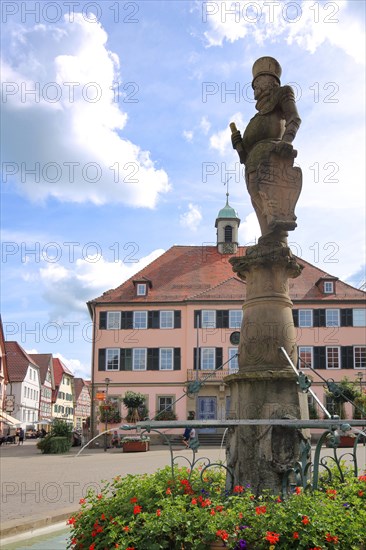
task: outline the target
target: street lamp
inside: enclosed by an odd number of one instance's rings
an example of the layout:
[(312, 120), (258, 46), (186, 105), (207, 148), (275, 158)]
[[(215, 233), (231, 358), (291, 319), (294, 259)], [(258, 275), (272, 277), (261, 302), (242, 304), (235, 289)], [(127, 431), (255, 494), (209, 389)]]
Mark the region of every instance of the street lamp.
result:
[(360, 391), (362, 396), (362, 384), (363, 376), (363, 372), (358, 372), (357, 375), (359, 381), (360, 387)]
[(107, 439), (108, 419), (108, 388), (110, 381), (110, 380), (107, 376), (105, 379), (106, 390), (105, 395), (105, 409), (104, 407), (105, 414), (105, 426), (104, 445), (104, 452), (108, 451), (107, 450)]

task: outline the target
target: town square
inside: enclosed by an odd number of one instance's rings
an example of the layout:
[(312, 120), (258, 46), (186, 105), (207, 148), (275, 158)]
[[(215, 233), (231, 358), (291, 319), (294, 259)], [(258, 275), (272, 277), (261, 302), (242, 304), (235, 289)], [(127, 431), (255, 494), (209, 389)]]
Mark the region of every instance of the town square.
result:
[(366, 326), (364, 138), (364, 5), (347, 1), (291, 2), (120, 0), (113, 2), (2, 2), (2, 283), (0, 333), (1, 548), (51, 550), (61, 549), (184, 550), (366, 549)]

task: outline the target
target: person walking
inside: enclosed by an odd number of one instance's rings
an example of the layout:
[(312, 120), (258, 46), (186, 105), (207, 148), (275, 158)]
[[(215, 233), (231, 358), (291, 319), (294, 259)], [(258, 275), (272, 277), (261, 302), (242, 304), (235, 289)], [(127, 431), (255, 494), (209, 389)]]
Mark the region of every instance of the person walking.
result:
[(22, 444), (23, 446), (24, 442), (24, 430), (25, 429), (21, 428), (19, 430), (19, 438), (18, 445)]

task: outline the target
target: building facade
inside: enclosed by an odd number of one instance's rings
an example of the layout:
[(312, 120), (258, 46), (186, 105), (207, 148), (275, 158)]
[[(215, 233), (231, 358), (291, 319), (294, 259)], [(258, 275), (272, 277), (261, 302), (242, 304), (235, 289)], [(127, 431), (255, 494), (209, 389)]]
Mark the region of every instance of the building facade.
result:
[(12, 414), (19, 422), (24, 430), (36, 430), (39, 418), (39, 407), (41, 386), (40, 377), (40, 371), (39, 367), (36, 363), (25, 351), (18, 343), (14, 342), (5, 342), (9, 382), (7, 385), (7, 395), (14, 395), (14, 410)]
[(55, 388), (52, 393), (52, 399), (53, 409), (52, 414), (53, 418), (63, 420), (74, 426), (74, 405), (75, 401), (73, 379), (74, 377), (70, 370), (63, 364), (61, 360), (57, 358), (53, 358), (53, 368), (55, 384)]
[(52, 422), (52, 392), (55, 386), (53, 372), (53, 361), (52, 354), (30, 354), (30, 356), (39, 367), (40, 369), (40, 377), (41, 387), (39, 407), (39, 420), (38, 424), (40, 429), (43, 428), (48, 432), (48, 427)]
[[(88, 304), (94, 327), (92, 384), (94, 428), (97, 424), (98, 416), (95, 395), (108, 389), (108, 396), (120, 410), (123, 418), (127, 414), (120, 401), (127, 390), (144, 393), (150, 419), (167, 409), (173, 411), (179, 420), (184, 420), (190, 411), (195, 411), (197, 419), (223, 419), (236, 416), (231, 407), (229, 389), (225, 383), (225, 377), (238, 369), (238, 336), (243, 316), (242, 307), (246, 297), (246, 283), (234, 275), (229, 257), (245, 255), (246, 248), (237, 246), (237, 231), (240, 221), (228, 203), (216, 219), (217, 235), (217, 246), (174, 246), (137, 274), (115, 289), (110, 290)], [(366, 315), (365, 292), (354, 288), (299, 258), (304, 270), (299, 277), (290, 281), (290, 295), (293, 302), (294, 323), (297, 328), (297, 341), (300, 363), (314, 381), (313, 388), (323, 403), (329, 405), (322, 378), (332, 378), (336, 381), (346, 377), (366, 391)], [(197, 395), (189, 392), (189, 383), (203, 382)]]
[(87, 420), (90, 416), (91, 410), (91, 399), (89, 391), (89, 387), (82, 378), (75, 377), (73, 381), (74, 388), (75, 404), (74, 421), (74, 425), (75, 429), (80, 430), (86, 429), (85, 428)]

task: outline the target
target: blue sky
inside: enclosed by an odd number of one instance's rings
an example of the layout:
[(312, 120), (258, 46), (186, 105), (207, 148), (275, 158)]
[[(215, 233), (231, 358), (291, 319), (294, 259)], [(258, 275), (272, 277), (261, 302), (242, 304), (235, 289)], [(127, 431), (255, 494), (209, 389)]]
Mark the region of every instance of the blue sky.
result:
[(197, 1), (141, 1), (65, 2), (2, 2), (2, 244), (2, 316), (6, 339), (18, 341), (26, 350), (58, 354), (77, 375), (89, 377), (91, 352), (91, 325), (85, 302), (120, 284), (174, 244), (215, 244), (215, 217), (225, 202), (224, 182), (231, 170), (230, 203), (241, 217), (240, 244), (253, 244), (260, 235), (235, 152), (231, 149), (229, 123), (234, 120), (241, 131), (255, 112), (251, 91), (251, 64), (265, 54), (277, 58), (282, 66), (282, 83), (294, 86), (302, 123), (294, 144), (303, 173), (303, 189), (296, 210), (299, 227), (288, 237), (294, 252), (324, 270), (360, 288), (365, 280), (365, 181), (364, 96), (365, 6), (364, 2)]

